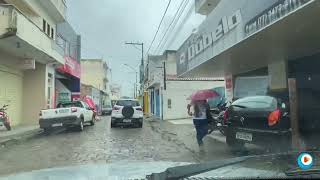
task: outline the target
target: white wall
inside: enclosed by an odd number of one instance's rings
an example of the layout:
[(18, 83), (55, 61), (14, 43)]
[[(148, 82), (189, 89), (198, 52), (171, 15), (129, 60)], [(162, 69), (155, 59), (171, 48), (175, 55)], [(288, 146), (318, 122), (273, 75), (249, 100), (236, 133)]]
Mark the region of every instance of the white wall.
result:
[[(222, 81), (167, 81), (167, 87), (166, 91), (163, 91), (163, 118), (164, 120), (175, 119), (182, 119), (187, 118), (189, 117), (187, 113), (187, 104), (191, 102), (190, 101), (186, 99), (195, 91), (203, 89), (209, 89), (217, 87), (224, 87), (226, 82)], [(171, 99), (171, 109), (168, 108), (168, 99)]]
[(176, 57), (176, 53), (170, 53), (170, 51), (167, 55), (166, 68), (166, 74), (169, 75), (177, 75)]
[(47, 13), (49, 11), (41, 5), (39, 1), (43, 1), (41, 0), (28, 0), (28, 2), (32, 7), (39, 15), (41, 17), (29, 16), (32, 21), (41, 29), (42, 29), (43, 19), (45, 19), (49, 24), (53, 29), (54, 27), (55, 33), (56, 31), (56, 26), (57, 22)]

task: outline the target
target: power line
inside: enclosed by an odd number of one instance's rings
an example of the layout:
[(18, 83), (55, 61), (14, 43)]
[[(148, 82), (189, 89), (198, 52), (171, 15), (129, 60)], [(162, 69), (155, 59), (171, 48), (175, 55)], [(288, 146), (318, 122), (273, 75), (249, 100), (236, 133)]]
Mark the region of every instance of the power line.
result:
[[(187, 5), (189, 1), (190, 0), (182, 0), (180, 5), (179, 6), (179, 7), (174, 16), (170, 24), (166, 30), (163, 36), (156, 49), (156, 53), (157, 52), (161, 50), (163, 46), (162, 46), (163, 41), (165, 42), (164, 40), (166, 36), (169, 31), (170, 28), (173, 30), (175, 27), (181, 16)], [(161, 44), (161, 48), (159, 50), (159, 48)], [(166, 41), (168, 37), (169, 36), (167, 36)], [(182, 7), (183, 5), (183, 9)], [(172, 25), (172, 28), (171, 27)]]
[(195, 6), (194, 2), (190, 7), (188, 11), (184, 17), (184, 18), (181, 22), (176, 30), (171, 37), (172, 37), (169, 42), (169, 43), (166, 44), (171, 44), (176, 40), (177, 36), (177, 34), (182, 27), (183, 27), (186, 22), (190, 17), (194, 11)]
[(147, 54), (148, 54), (152, 46), (159, 31), (165, 16), (169, 7), (171, 3), (171, 0), (169, 0), (168, 4), (167, 5), (166, 9), (163, 15), (159, 24), (156, 32), (154, 37), (153, 38), (153, 39), (148, 49)]

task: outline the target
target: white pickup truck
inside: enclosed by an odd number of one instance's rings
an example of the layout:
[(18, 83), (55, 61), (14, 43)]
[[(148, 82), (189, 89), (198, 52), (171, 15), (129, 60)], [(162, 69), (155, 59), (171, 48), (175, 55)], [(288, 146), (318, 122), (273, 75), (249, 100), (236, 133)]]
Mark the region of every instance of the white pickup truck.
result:
[(90, 125), (94, 125), (95, 123), (94, 113), (86, 103), (82, 101), (74, 101), (76, 102), (63, 103), (58, 105), (56, 109), (52, 109), (42, 110), (40, 112), (40, 117), (39, 122), (40, 128), (44, 129), (45, 133), (56, 127), (64, 127), (68, 128), (75, 127), (80, 131), (82, 131), (85, 123), (90, 123)]

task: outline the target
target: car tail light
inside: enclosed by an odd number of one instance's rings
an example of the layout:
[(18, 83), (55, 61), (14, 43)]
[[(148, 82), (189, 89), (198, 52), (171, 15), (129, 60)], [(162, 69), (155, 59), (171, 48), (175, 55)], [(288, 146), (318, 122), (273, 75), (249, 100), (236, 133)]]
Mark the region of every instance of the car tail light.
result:
[(77, 108), (76, 107), (72, 107), (71, 110), (72, 113), (77, 112)]
[(136, 108), (137, 111), (142, 111), (142, 108)]
[(113, 107), (113, 110), (120, 110), (120, 108), (118, 107)]
[(269, 114), (268, 121), (268, 125), (271, 126), (275, 125), (276, 124), (280, 121), (281, 113), (282, 112), (278, 109), (279, 110), (274, 111)]
[(229, 118), (229, 115), (227, 109), (224, 113), (224, 123), (226, 123), (228, 118)]

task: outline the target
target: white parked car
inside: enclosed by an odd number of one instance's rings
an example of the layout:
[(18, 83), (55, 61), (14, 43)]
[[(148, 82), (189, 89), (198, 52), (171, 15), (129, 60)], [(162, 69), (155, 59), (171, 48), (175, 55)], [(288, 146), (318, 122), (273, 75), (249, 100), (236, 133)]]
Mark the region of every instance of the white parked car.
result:
[(113, 108), (111, 116), (111, 128), (121, 125), (122, 126), (130, 125), (134, 125), (140, 128), (142, 128), (143, 124), (143, 110), (138, 100), (132, 99), (121, 99), (116, 102), (116, 103)]
[(39, 122), (40, 128), (44, 129), (45, 132), (47, 132), (51, 129), (55, 127), (64, 127), (68, 128), (75, 127), (80, 131), (82, 131), (85, 123), (90, 123), (90, 125), (94, 125), (95, 123), (94, 113), (86, 103), (82, 101), (78, 101), (74, 102), (71, 102), (59, 104), (56, 109), (52, 109), (42, 110), (40, 112), (40, 117)]

